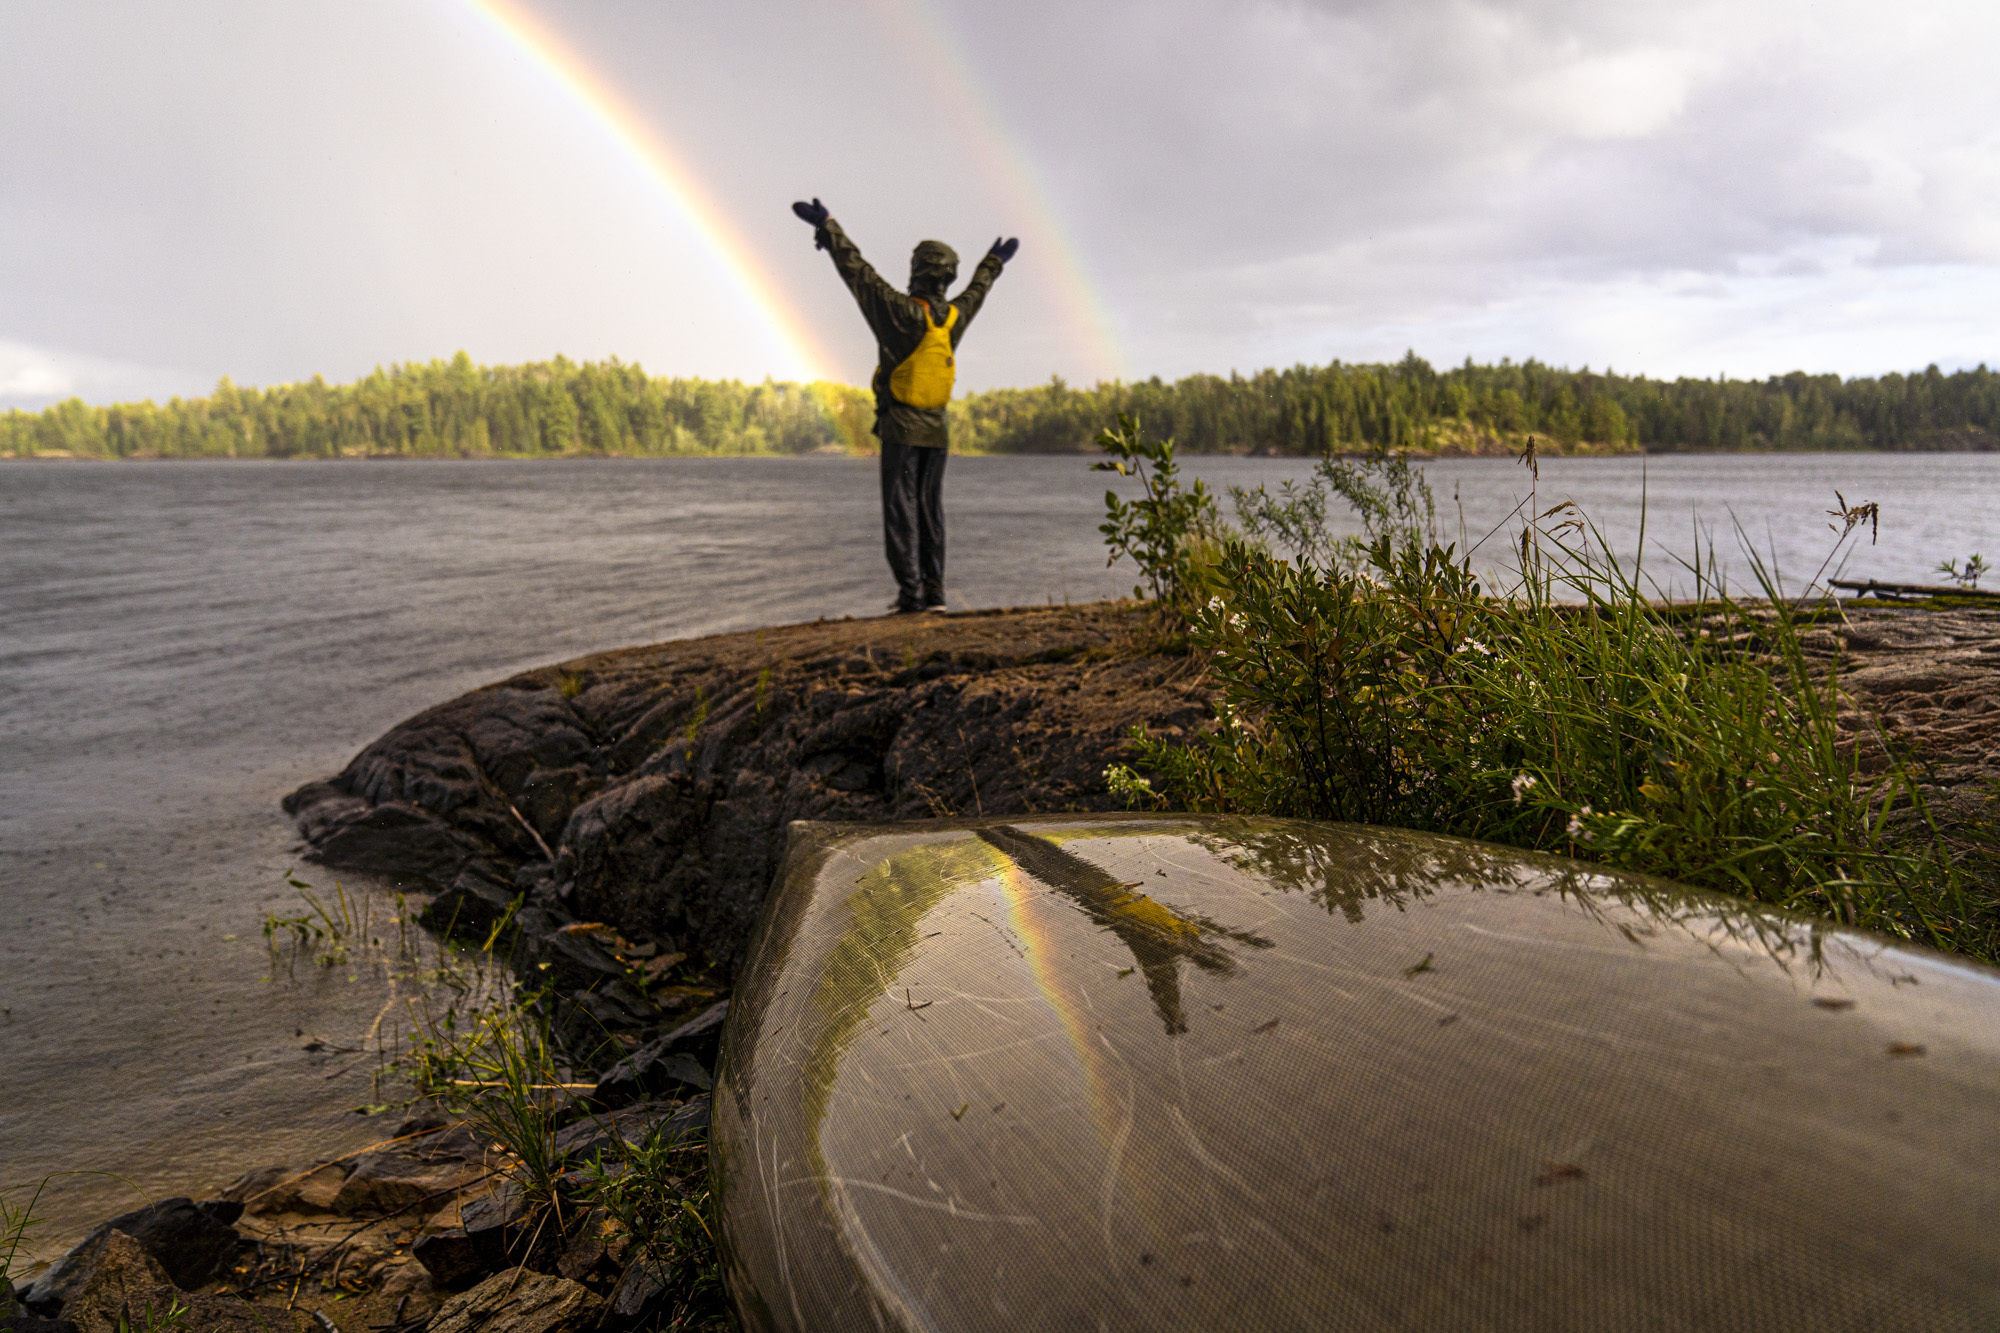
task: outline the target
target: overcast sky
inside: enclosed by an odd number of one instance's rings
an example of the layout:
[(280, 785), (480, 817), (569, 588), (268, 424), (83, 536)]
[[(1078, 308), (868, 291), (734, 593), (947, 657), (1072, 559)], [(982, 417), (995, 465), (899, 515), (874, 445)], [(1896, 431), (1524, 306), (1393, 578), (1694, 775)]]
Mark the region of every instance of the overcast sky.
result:
[[(1856, 374), (2000, 360), (2000, 4), (1831, 0), (1245, 3), (1215, 0), (977, 5), (952, 0), (526, 0), (519, 8), (602, 89), (594, 105), (471, 0), (178, 0), (175, 4), (0, 0), (0, 406), (200, 393), (224, 375), (246, 384), (357, 377), (379, 364), (468, 353), (483, 362), (618, 356), (658, 374), (867, 377), (873, 346), (790, 200), (818, 194), (892, 281), (906, 278), (909, 246), (928, 235), (954, 243), (969, 268), (997, 232), (1023, 239), (960, 359), (966, 387), (1399, 357), (1407, 347), (1437, 363), (1508, 356), (1653, 374), (1758, 376), (1798, 368)], [(680, 162), (753, 272), (748, 285), (677, 196), (606, 126), (602, 106), (622, 106)], [(780, 293), (809, 339), (788, 336), (755, 284)]]

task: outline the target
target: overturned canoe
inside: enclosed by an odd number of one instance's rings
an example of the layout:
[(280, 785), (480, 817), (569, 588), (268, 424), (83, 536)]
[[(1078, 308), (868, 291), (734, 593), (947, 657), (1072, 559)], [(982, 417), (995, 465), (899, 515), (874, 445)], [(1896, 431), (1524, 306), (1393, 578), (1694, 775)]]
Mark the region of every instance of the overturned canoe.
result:
[(1812, 926), (1729, 899), (1553, 858), (1392, 830), (1269, 820), (1094, 816), (880, 826), (797, 825), (725, 1031), (712, 1137), (728, 1284), (751, 1329), (1990, 1328), (2000, 1320), (2000, 973), (1870, 936)]

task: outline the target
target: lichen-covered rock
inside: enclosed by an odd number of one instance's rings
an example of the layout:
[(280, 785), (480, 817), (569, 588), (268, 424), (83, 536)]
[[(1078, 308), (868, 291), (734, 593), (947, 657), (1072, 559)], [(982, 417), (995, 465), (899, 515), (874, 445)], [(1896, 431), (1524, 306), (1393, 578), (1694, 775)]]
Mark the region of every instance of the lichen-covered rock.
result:
[(430, 1204), (432, 1212), (444, 1206), (453, 1192), (487, 1174), (479, 1165), (456, 1159), (427, 1160), (406, 1152), (382, 1151), (356, 1157), (352, 1170), (331, 1202), (332, 1212), (359, 1215), (391, 1213)]
[(428, 1333), (570, 1333), (594, 1326), (603, 1308), (603, 1301), (580, 1284), (556, 1275), (515, 1268), (494, 1274), (475, 1287), (445, 1302), (428, 1326)]
[(62, 1317), (76, 1325), (81, 1333), (117, 1333), (120, 1316), (128, 1314), (135, 1329), (147, 1327), (141, 1312), (150, 1309), (164, 1317), (177, 1293), (162, 1265), (136, 1239), (114, 1228), (103, 1232), (92, 1245), (75, 1284), (62, 1303)]
[(240, 1238), (232, 1225), (244, 1211), (242, 1203), (218, 1199), (197, 1204), (187, 1197), (176, 1197), (116, 1217), (96, 1229), (39, 1277), (28, 1292), (28, 1304), (41, 1311), (65, 1306), (82, 1281), (92, 1271), (109, 1236), (116, 1231), (138, 1245), (161, 1266), (164, 1280), (185, 1288), (203, 1284), (236, 1253)]

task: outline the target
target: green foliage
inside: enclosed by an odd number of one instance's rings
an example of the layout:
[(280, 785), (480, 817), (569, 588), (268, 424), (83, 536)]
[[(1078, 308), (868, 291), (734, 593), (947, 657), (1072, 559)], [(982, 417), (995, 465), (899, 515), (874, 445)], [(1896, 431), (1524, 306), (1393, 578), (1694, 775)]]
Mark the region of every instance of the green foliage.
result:
[(288, 973), (294, 973), (301, 956), (330, 969), (348, 962), (351, 952), (350, 939), (363, 929), (353, 901), (337, 881), (333, 904), (326, 903), (311, 885), (288, 870), (285, 879), (309, 909), (303, 914), (286, 916), (267, 910), (262, 930), (274, 971), (280, 954), (280, 939), (290, 938)]
[(552, 1039), (546, 1019), (554, 1006), (546, 990), (527, 992), (492, 966), (492, 940), (478, 953), (487, 966), (477, 974), (457, 973), (460, 994), (446, 1009), (422, 1022), (422, 1038), (404, 1060), (416, 1089), (464, 1118), (486, 1139), (502, 1148), (501, 1167), (532, 1209), (531, 1236), (563, 1237), (599, 1208), (613, 1221), (626, 1263), (651, 1262), (666, 1280), (670, 1305), (659, 1328), (702, 1329), (729, 1327), (713, 1230), (706, 1144), (699, 1136), (676, 1138), (662, 1124), (636, 1145), (613, 1133), (613, 1148), (584, 1164), (557, 1150), (556, 1131), (575, 1115), (572, 1095), (593, 1086), (576, 1078)]
[[(1818, 612), (1783, 596), (1760, 566), (1761, 602), (1737, 601), (1696, 566), (1693, 604), (1656, 605), (1581, 518), (1562, 505), (1522, 529), (1520, 581), (1502, 597), (1488, 596), (1454, 548), (1383, 534), (1366, 547), (1364, 567), (1289, 562), (1243, 543), (1231, 543), (1215, 571), (1219, 593), (1193, 616), (1191, 640), (1207, 652), (1219, 724), (1210, 735), (1182, 744), (1136, 735), (1140, 757), (1166, 799), (1190, 808), (1364, 822), (1436, 831), (1572, 856), (1746, 896), (1990, 959), (2000, 945), (2000, 906), (1976, 862), (1934, 822), (1916, 767), (1881, 735), (1844, 734), (1838, 673), (1808, 661), (1799, 634)], [(1129, 804), (1147, 803), (1157, 793), (1129, 768), (1114, 780)]]
[(1231, 376), (1195, 375), (1173, 383), (1151, 380), (1072, 388), (1058, 379), (1037, 388), (993, 390), (956, 399), (950, 409), (955, 446), (981, 453), (1086, 453), (1102, 424), (1120, 415), (1138, 416), (1190, 454), (1255, 450), (1302, 457), (1326, 453), (1428, 452), (1520, 446), (1530, 434), (1545, 440), (1550, 452), (1644, 448), (1649, 451), (2000, 448), (2000, 374), (1981, 368), (1944, 375), (1935, 366), (1916, 374), (1851, 379), (1798, 372), (1765, 380), (1661, 380), (1506, 361), (1439, 371), (1412, 354), (1394, 365), (1333, 363)]
[(1213, 497), (1199, 479), (1189, 488), (1181, 487), (1173, 439), (1145, 441), (1136, 421), (1121, 415), (1115, 428), (1100, 432), (1096, 442), (1111, 458), (1093, 464), (1093, 469), (1136, 478), (1142, 484), (1142, 498), (1127, 502), (1109, 488), (1105, 493), (1106, 520), (1099, 528), (1111, 553), (1108, 565), (1123, 557), (1132, 559), (1149, 585), (1152, 597), (1172, 614), (1183, 614), (1203, 583), (1203, 572), (1212, 561), (1221, 530)]
[[(546, 1207), (557, 1200), (557, 1179), (564, 1167), (554, 1143), (570, 1083), (568, 1068), (558, 1055), (545, 1018), (552, 1007), (544, 991), (522, 992), (512, 980), (489, 971), (484, 982), (421, 1023), (421, 1035), (404, 1061), (416, 1090), (462, 1116), (506, 1151), (505, 1169), (531, 1203)], [(491, 939), (483, 953), (491, 956)]]
[(583, 1167), (580, 1200), (605, 1211), (625, 1239), (648, 1261), (676, 1275), (665, 1328), (728, 1328), (726, 1301), (715, 1240), (713, 1199), (708, 1184), (707, 1144), (698, 1136), (680, 1139), (662, 1125), (635, 1145), (616, 1135), (609, 1160), (602, 1154)]
[(1956, 560), (1946, 560), (1937, 567), (1937, 571), (1949, 578), (1963, 588), (1977, 589), (1980, 577), (1992, 570), (1979, 553), (1972, 553), (1961, 567)]
[(764, 720), (769, 707), (770, 692), (773, 675), (772, 669), (767, 666), (761, 669), (755, 681), (753, 703), (753, 711), (756, 720), (761, 724)]
[(618, 361), (576, 364), (564, 359), (513, 367), (478, 367), (462, 352), (449, 362), (393, 365), (353, 384), (330, 386), (320, 379), (263, 390), (240, 388), (224, 379), (207, 398), (95, 408), (74, 399), (38, 413), (0, 413), (0, 455), (30, 456), (47, 451), (85, 457), (181, 457), (506, 456), (730, 454), (802, 454), (830, 445), (856, 450), (868, 447), (873, 402), (865, 390), (824, 383), (808, 385), (656, 378)]
[[(1358, 459), (1322, 456), (1309, 480), (1302, 485), (1287, 480), (1274, 495), (1262, 484), (1254, 488), (1228, 487), (1246, 536), (1266, 548), (1288, 549), (1298, 565), (1329, 569), (1355, 569), (1363, 564), (1368, 543), (1386, 537), (1397, 543), (1431, 542), (1435, 536), (1435, 500), (1421, 469), (1413, 468), (1406, 453), (1377, 453)], [(1352, 536), (1335, 539), (1326, 530), (1327, 505), (1336, 496), (1346, 501), (1362, 520), (1368, 541)]]
[(17, 1310), (14, 1294), (15, 1283), (25, 1275), (20, 1260), (29, 1232), (42, 1221), (33, 1212), (42, 1188), (38, 1184), (33, 1195), (24, 1203), (16, 1203), (0, 1192), (0, 1333), (11, 1330)]

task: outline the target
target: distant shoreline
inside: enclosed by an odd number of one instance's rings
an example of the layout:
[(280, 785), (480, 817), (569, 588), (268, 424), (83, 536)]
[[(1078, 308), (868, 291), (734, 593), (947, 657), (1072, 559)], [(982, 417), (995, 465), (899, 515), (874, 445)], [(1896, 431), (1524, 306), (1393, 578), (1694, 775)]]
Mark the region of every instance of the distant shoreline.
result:
[[(1545, 456), (1654, 452), (2000, 451), (2000, 372), (1986, 368), (1850, 379), (1801, 372), (1762, 380), (1662, 380), (1513, 361), (1439, 369), (1411, 355), (1394, 364), (1344, 363), (1073, 386), (1054, 376), (1043, 386), (966, 391), (948, 404), (950, 434), (967, 454), (1091, 454), (1099, 433), (1124, 420), (1150, 438), (1173, 438), (1183, 455), (1245, 453), (1314, 458), (1325, 452), (1407, 451), (1417, 457), (1519, 455), (1531, 439)], [(208, 396), (96, 406), (74, 398), (38, 410), (0, 410), (0, 456), (182, 457), (517, 456), (798, 456), (824, 450), (864, 455), (874, 450), (875, 393), (854, 384), (660, 378), (619, 360), (479, 366), (462, 352), (449, 361), (397, 364), (345, 385), (315, 380), (254, 389), (222, 380)]]
[[(645, 453), (371, 453), (327, 455), (197, 455), (173, 454), (92, 455), (56, 450), (27, 454), (0, 453), (0, 464), (74, 462), (100, 464), (143, 463), (386, 463), (458, 462), (526, 463), (596, 461), (875, 459), (878, 452), (829, 447), (794, 454), (769, 451)], [(1813, 449), (1758, 448), (1646, 448), (1634, 445), (1568, 444), (1537, 438), (1537, 455), (1546, 458), (1706, 457), (1951, 456), (2000, 453), (2000, 448), (1972, 445), (1946, 447)], [(1398, 451), (1417, 461), (1519, 457), (1520, 447), (1497, 441), (1489, 447), (1471, 448), (1453, 445), (1430, 449), (1412, 448)], [(1199, 451), (1182, 449), (1180, 458), (1236, 458), (1311, 461), (1323, 455), (1258, 449)], [(1042, 451), (984, 451), (952, 447), (953, 456), (984, 458), (1095, 458), (1095, 452), (1058, 450)], [(1373, 457), (1372, 450), (1338, 450), (1332, 456), (1347, 459)]]

